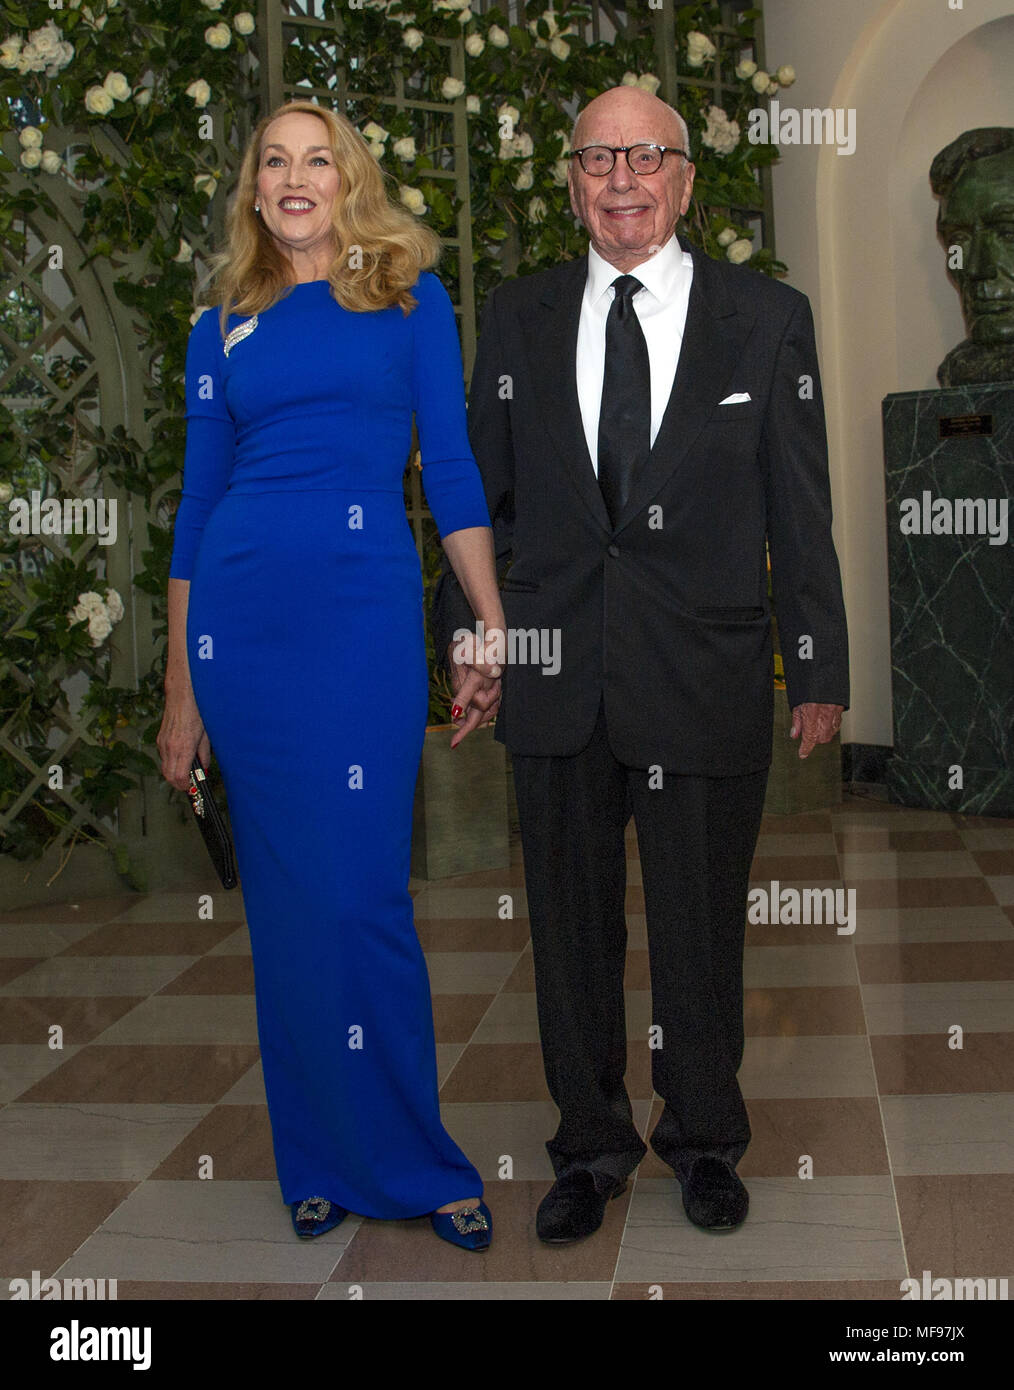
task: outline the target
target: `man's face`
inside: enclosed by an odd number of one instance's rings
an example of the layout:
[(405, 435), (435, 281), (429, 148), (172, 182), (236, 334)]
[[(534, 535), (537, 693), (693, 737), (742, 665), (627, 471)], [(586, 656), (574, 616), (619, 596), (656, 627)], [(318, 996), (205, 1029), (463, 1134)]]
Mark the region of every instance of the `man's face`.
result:
[[(618, 154), (611, 172), (604, 177), (586, 174), (577, 158), (571, 160), (568, 178), (572, 210), (587, 229), (592, 246), (604, 258), (626, 274), (669, 241), (679, 219), (689, 207), (695, 170), (693, 164), (676, 154), (665, 154), (661, 167), (650, 176), (632, 173), (624, 154)], [(574, 143), (575, 149), (597, 144), (612, 147), (651, 143), (680, 148), (684, 146), (679, 127), (662, 104), (639, 89), (623, 88), (596, 98), (581, 116)]]
[(941, 203), (938, 226), (946, 245), (961, 247), (963, 265), (951, 271), (959, 288), (970, 337), (977, 344), (987, 345), (1014, 341), (1014, 149), (969, 163), (957, 178), (948, 196)]

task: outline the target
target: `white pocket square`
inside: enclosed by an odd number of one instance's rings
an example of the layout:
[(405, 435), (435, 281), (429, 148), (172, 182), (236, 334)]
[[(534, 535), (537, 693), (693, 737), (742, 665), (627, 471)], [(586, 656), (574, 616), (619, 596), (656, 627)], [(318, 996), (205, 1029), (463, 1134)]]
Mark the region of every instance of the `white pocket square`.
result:
[(751, 400), (750, 394), (745, 392), (740, 393), (733, 393), (719, 403), (721, 405), (728, 405), (747, 402)]

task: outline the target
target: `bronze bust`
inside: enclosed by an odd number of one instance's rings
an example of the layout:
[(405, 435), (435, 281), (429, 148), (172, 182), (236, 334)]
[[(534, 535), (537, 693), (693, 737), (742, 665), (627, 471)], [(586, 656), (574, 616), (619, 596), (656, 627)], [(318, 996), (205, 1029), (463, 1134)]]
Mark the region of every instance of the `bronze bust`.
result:
[(941, 199), (936, 227), (948, 251), (948, 271), (960, 292), (968, 337), (948, 354), (938, 369), (938, 382), (944, 387), (976, 383), (1014, 381), (1014, 129), (992, 127), (966, 131), (936, 155), (929, 170), (932, 190)]

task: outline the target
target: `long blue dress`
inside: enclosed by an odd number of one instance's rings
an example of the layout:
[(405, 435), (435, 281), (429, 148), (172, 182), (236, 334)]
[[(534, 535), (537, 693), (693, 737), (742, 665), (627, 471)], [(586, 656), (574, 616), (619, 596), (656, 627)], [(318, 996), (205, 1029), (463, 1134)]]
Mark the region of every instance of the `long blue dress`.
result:
[[(490, 523), (480, 477), (468, 443), (460, 351), (451, 302), (439, 280), (426, 271), (413, 288), (418, 307), (356, 314), (339, 306), (326, 280), (297, 284), (225, 353), (215, 307), (192, 326), (186, 362), (187, 451), (170, 575), (190, 581), (187, 648), (195, 697), (225, 782), (252, 948), (259, 1038), (278, 1176), (286, 1204), (319, 1195), (367, 1217), (409, 1218), (482, 1192), (482, 1180), (440, 1122), (429, 980), (408, 893), (413, 798), (428, 707), (421, 569), (405, 510), (402, 479), (415, 411), (427, 500), (441, 534)], [(232, 315), (229, 331), (247, 319)]]

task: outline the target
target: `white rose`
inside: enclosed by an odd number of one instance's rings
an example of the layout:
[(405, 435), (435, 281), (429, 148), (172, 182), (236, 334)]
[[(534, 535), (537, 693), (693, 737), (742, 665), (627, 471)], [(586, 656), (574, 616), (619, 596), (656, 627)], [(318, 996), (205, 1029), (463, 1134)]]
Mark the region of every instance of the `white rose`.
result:
[(530, 157), (534, 151), (534, 144), (531, 134), (526, 132), (516, 134), (515, 141), (517, 154), (526, 158)]
[(253, 33), (255, 29), (255, 21), (253, 16), (250, 12), (244, 11), (237, 14), (233, 20), (233, 25), (237, 33), (243, 36), (247, 36)]
[(555, 161), (552, 168), (551, 175), (554, 185), (561, 187), (566, 186), (568, 179), (568, 172), (570, 160), (562, 158)]
[(796, 79), (796, 73), (793, 65), (782, 65), (777, 70), (776, 76), (779, 84), (783, 87), (787, 87), (793, 84)]
[(733, 228), (727, 227), (720, 232), (717, 236), (718, 244), (724, 248), (728, 246), (737, 239), (737, 233)]
[(779, 89), (779, 83), (773, 80), (769, 82), (764, 94), (768, 96), (774, 95)]
[(188, 242), (181, 238), (179, 244), (179, 248), (177, 253), (173, 258), (174, 262), (185, 264), (191, 262), (193, 258), (193, 248)]
[(213, 195), (217, 187), (217, 180), (215, 176), (206, 173), (195, 176), (193, 184), (195, 192), (203, 192), (210, 199)]
[(653, 74), (650, 73), (641, 75), (637, 80), (637, 86), (653, 95), (656, 94), (660, 85), (660, 79)]
[(392, 147), (393, 153), (399, 158), (407, 162), (415, 160), (417, 151), (415, 141), (413, 137), (404, 137), (395, 141)]
[(217, 11), (222, 7), (224, 0), (201, 0), (202, 5), (210, 10)]
[(109, 615), (113, 623), (119, 622), (122, 618), (124, 614), (124, 607), (119, 593), (114, 589), (108, 589), (106, 602)]
[(473, 94), (469, 94), (466, 98), (466, 110), (468, 114), (479, 114), (481, 110), (481, 103), (479, 97)]
[(520, 114), (517, 108), (507, 103), (502, 103), (497, 110), (497, 116), (498, 122), (502, 123), (506, 119), (513, 126), (519, 122), (520, 118)]
[(418, 189), (402, 185), (399, 189), (399, 196), (401, 201), (413, 214), (420, 215), (427, 210), (423, 193)]
[(716, 47), (706, 35), (699, 31), (690, 31), (687, 36), (687, 61), (690, 66), (699, 67), (715, 57), (717, 51)]
[(512, 181), (516, 190), (523, 191), (529, 189), (533, 186), (534, 179), (532, 161), (528, 159), (517, 172)]
[(414, 52), (421, 46), (424, 41), (424, 36), (418, 28), (414, 27), (410, 27), (404, 30), (402, 41), (410, 50)]
[(86, 591), (78, 594), (78, 603), (76, 611), (81, 610), (88, 614), (105, 612), (105, 603), (100, 594), (95, 591)]
[(562, 37), (554, 36), (549, 43), (549, 50), (558, 60), (563, 61), (570, 55), (570, 46)]
[(727, 154), (734, 150), (739, 142), (740, 128), (737, 122), (729, 120), (723, 108), (713, 105), (709, 108), (706, 118), (706, 128), (702, 136), (702, 144), (714, 149), (719, 154)]
[(363, 128), (362, 133), (365, 138), (370, 141), (383, 142), (389, 138), (389, 132), (375, 121), (371, 121)]
[(58, 152), (46, 149), (42, 151), (41, 164), (43, 171), (49, 174), (58, 174), (63, 166), (63, 160), (61, 156)]
[(205, 79), (197, 79), (190, 84), (186, 90), (186, 94), (192, 98), (196, 106), (202, 108), (207, 105), (211, 97), (211, 87)]
[(25, 126), (19, 134), (19, 142), (23, 148), (42, 148), (44, 137), (42, 131), (33, 126)]
[(489, 43), (496, 48), (505, 48), (509, 46), (509, 35), (503, 28), (495, 24), (490, 27), (487, 35)]
[(455, 99), (463, 94), (465, 90), (465, 85), (463, 81), (453, 77), (449, 76), (444, 78), (441, 88), (441, 94), (445, 100), (449, 101)]
[(764, 94), (770, 82), (769, 74), (763, 70), (758, 70), (752, 77), (751, 84), (754, 90), (759, 94)]
[(231, 32), (227, 24), (222, 22), (207, 28), (204, 34), (205, 42), (214, 49), (221, 50), (229, 46), (231, 42)]
[(533, 222), (539, 223), (543, 221), (547, 215), (548, 209), (547, 205), (541, 197), (536, 196), (529, 201), (527, 209), (528, 218)]
[(105, 115), (112, 111), (114, 104), (113, 98), (102, 86), (92, 86), (85, 92), (85, 107), (88, 112), (99, 115)]
[(726, 256), (731, 262), (738, 264), (749, 260), (753, 253), (753, 249), (750, 241), (745, 239), (736, 239), (729, 244), (726, 250)]
[(50, 61), (55, 56), (62, 36), (60, 31), (53, 21), (49, 21), (46, 25), (30, 34), (30, 41), (34, 46), (39, 55)]
[(152, 93), (150, 88), (142, 87), (134, 96), (134, 102), (138, 107), (143, 108), (150, 104)]
[(386, 152), (385, 146), (381, 141), (368, 141), (368, 148), (370, 153), (378, 162), (383, 159)]
[(0, 66), (10, 69), (17, 67), (18, 59), (22, 46), (22, 40), (20, 36), (12, 36), (0, 42)]
[(485, 46), (485, 41), (480, 34), (471, 34), (464, 40), (464, 47), (467, 54), (472, 57), (479, 57), (484, 50)]
[(458, 23), (463, 27), (469, 23), (473, 17), (471, 10), (467, 8), (458, 14)]
[(13, 494), (13, 489), (11, 484), (4, 482), (0, 484), (0, 504), (5, 504), (9, 502)]
[(131, 90), (129, 82), (123, 73), (118, 71), (111, 71), (105, 77), (103, 84), (104, 89), (117, 101), (124, 101), (129, 98)]
[(92, 615), (88, 622), (88, 630), (93, 646), (98, 646), (112, 633), (112, 624), (109, 618), (105, 613)]
[(757, 64), (753, 60), (747, 59), (741, 61), (736, 67), (735, 71), (736, 75), (739, 79), (744, 80), (751, 78), (757, 70)]
[(20, 162), (22, 166), (28, 169), (38, 168), (41, 163), (42, 159), (41, 151), (34, 147), (30, 147), (22, 152), (20, 156)]
[(637, 86), (638, 80), (637, 74), (629, 70), (623, 74), (620, 85), (635, 87)]

